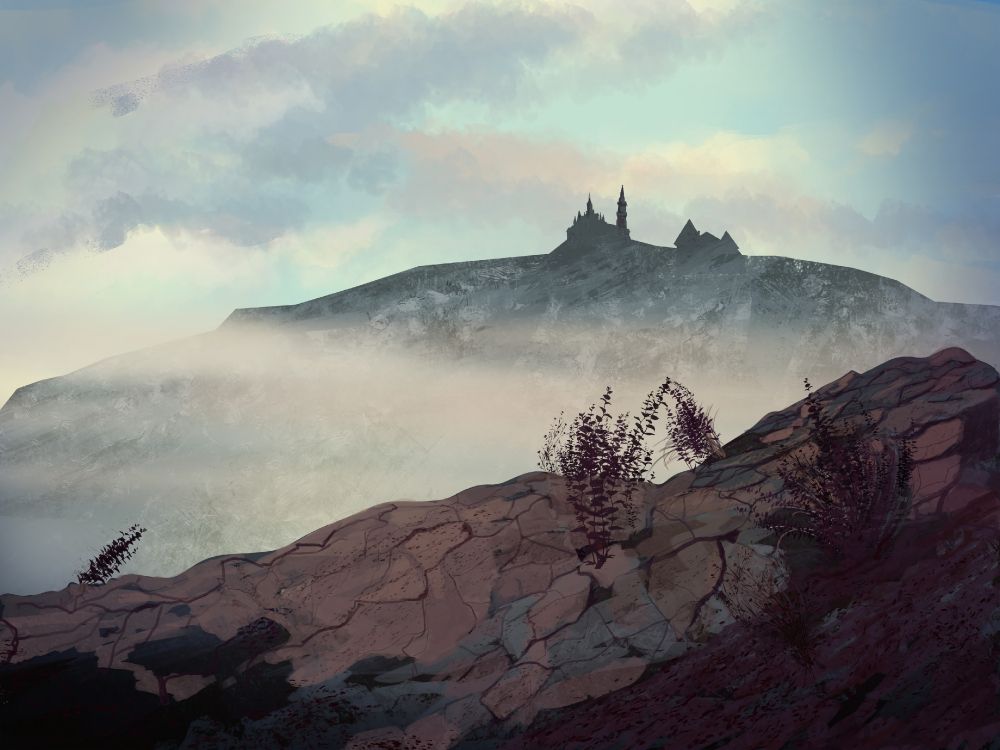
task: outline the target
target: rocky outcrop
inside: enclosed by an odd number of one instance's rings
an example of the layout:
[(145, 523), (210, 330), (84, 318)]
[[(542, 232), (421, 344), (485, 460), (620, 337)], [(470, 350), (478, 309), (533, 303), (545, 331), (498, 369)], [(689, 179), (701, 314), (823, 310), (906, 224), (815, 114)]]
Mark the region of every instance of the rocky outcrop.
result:
[[(442, 502), (385, 504), (320, 530), (283, 549), (260, 556), (232, 556), (206, 561), (172, 580), (125, 575), (100, 588), (72, 585), (63, 591), (31, 597), (4, 597), (2, 618), (19, 644), (4, 683), (15, 687), (6, 731), (32, 732), (66, 707), (89, 702), (83, 684), (71, 686), (61, 705), (43, 705), (27, 686), (54, 660), (60, 673), (81, 674), (102, 686), (134, 680), (137, 692), (154, 698), (138, 718), (149, 722), (199, 704), (199, 696), (211, 690), (265, 714), (246, 737), (271, 747), (274, 734), (309, 711), (327, 712), (330, 696), (357, 721), (326, 736), (323, 721), (310, 728), (335, 746), (369, 727), (381, 734), (385, 724), (398, 724), (438, 748), (482, 726), (524, 724), (541, 709), (560, 707), (628, 685), (641, 677), (649, 665), (678, 656), (721, 626), (717, 607), (709, 601), (721, 549), (758, 537), (741, 535), (745, 520), (727, 511), (683, 517), (650, 508), (646, 527), (600, 571), (580, 564), (573, 512), (559, 478), (536, 472), (502, 485), (474, 488)], [(246, 687), (258, 671), (271, 681), (263, 694)], [(216, 717), (193, 732), (226, 734)], [(294, 689), (296, 698), (290, 704), (275, 700)]]
[[(757, 748), (995, 748), (1000, 742), (1000, 450), (998, 443), (998, 379), (996, 371), (958, 349), (947, 349), (927, 359), (900, 358), (860, 375), (852, 372), (818, 391), (832, 412), (847, 416), (858, 403), (870, 409), (883, 430), (916, 437), (915, 505), (889, 556), (844, 569), (819, 565), (809, 555), (789, 554), (784, 559), (790, 570), (789, 586), (805, 627), (799, 627), (774, 605), (755, 621), (732, 625), (707, 645), (665, 665), (642, 682), (603, 697), (540, 716), (528, 730), (501, 744), (507, 750), (554, 746), (592, 749), (645, 747), (750, 749)], [(734, 455), (676, 481), (690, 488), (682, 496), (685, 509), (708, 509), (751, 500), (753, 488), (771, 489), (775, 461), (802, 441), (804, 412), (800, 405), (769, 415), (726, 448)], [(811, 650), (808, 663), (794, 656), (803, 643)]]
[[(926, 358), (896, 358), (861, 375), (853, 371), (816, 391), (831, 416), (860, 425), (863, 410), (872, 416), (877, 432), (914, 440), (916, 465), (912, 516), (917, 517), (953, 510), (988, 492), (980, 466), (997, 455), (1000, 408), (997, 371), (958, 348), (949, 348)], [(730, 457), (701, 468), (692, 478), (689, 494), (716, 497), (721, 492), (757, 488), (768, 492), (778, 488), (777, 461), (807, 439), (805, 401), (788, 409), (768, 415), (724, 448)]]
[[(561, 478), (535, 471), (501, 485), (479, 486), (442, 501), (387, 503), (333, 524), (273, 552), (208, 559), (173, 579), (126, 575), (105, 584), (0, 600), (0, 733), (7, 747), (56, 746), (66, 737), (104, 747), (398, 747), (645, 747), (657, 736), (676, 748), (783, 746), (773, 736), (818, 737), (829, 746), (877, 747), (903, 725), (919, 726), (922, 734), (905, 747), (938, 747), (961, 736), (977, 747), (1000, 734), (996, 712), (996, 657), (989, 657), (990, 640), (1000, 628), (1000, 605), (992, 585), (997, 561), (987, 542), (998, 537), (998, 375), (958, 348), (926, 358), (899, 358), (861, 375), (852, 372), (818, 391), (830, 411), (848, 419), (858, 402), (884, 427), (916, 439), (916, 495), (913, 516), (890, 562), (852, 573), (819, 575), (817, 588), (828, 600), (816, 675), (785, 685), (789, 661), (762, 633), (734, 624), (718, 594), (728, 565), (770, 565), (771, 541), (738, 510), (755, 489), (773, 484), (775, 462), (807, 437), (802, 403), (768, 415), (725, 448), (728, 457), (642, 489), (640, 523), (601, 570), (580, 563), (581, 538)], [(953, 691), (954, 716), (920, 710), (944, 689)], [(740, 725), (744, 736), (723, 728)]]

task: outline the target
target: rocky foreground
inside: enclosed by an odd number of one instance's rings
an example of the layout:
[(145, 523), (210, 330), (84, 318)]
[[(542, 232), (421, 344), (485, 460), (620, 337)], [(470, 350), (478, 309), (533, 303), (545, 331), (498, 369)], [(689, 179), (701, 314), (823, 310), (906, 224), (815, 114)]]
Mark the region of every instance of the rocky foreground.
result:
[(4, 747), (323, 748), (757, 748), (761, 747), (966, 748), (1000, 747), (1000, 551), (1000, 379), (994, 369), (956, 348), (925, 358), (896, 358), (864, 374), (849, 373), (817, 393), (832, 412), (847, 417), (861, 403), (883, 428), (915, 437), (914, 508), (889, 558), (835, 569), (807, 549), (780, 557), (812, 618), (808, 664), (766, 626), (733, 621), (719, 593), (733, 567), (769, 571), (775, 541), (739, 511), (760, 490), (777, 489), (776, 462), (806, 439), (803, 403), (769, 415), (724, 448), (728, 457), (642, 489), (640, 525), (599, 571), (582, 563), (576, 549), (583, 545), (561, 478), (537, 471), (500, 485), (475, 487), (443, 501), (383, 504), (316, 531), (281, 550), (208, 559), (173, 579), (126, 575), (104, 585), (0, 599), (0, 734)]

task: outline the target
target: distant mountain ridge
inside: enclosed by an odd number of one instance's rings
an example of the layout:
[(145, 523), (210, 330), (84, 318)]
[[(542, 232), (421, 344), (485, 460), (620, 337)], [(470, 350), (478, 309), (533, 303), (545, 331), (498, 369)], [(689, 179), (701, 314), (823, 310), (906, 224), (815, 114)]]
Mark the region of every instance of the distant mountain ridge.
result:
[[(440, 283), (444, 291), (436, 290), (440, 294), (471, 291), (479, 287), (494, 288), (505, 285), (517, 290), (522, 279), (528, 275), (532, 294), (549, 291), (546, 284), (530, 278), (532, 274), (552, 274), (559, 278), (561, 270), (570, 270), (574, 275), (580, 272), (574, 263), (588, 257), (603, 265), (616, 254), (624, 262), (635, 262), (643, 251), (672, 251), (673, 257), (668, 255), (659, 260), (707, 263), (714, 269), (729, 261), (744, 257), (727, 231), (721, 239), (706, 232), (699, 232), (689, 219), (672, 248), (631, 240), (610, 230), (593, 231), (583, 236), (572, 236), (547, 254), (419, 266), (354, 288), (295, 305), (239, 309), (233, 312), (223, 325), (262, 321), (284, 323), (300, 322), (353, 309), (350, 305), (371, 299), (374, 294), (413, 290), (439, 281), (441, 274), (453, 276)], [(634, 270), (624, 267), (620, 271)]]
[[(556, 413), (584, 408), (609, 384), (625, 410), (667, 375), (693, 387), (700, 400), (716, 409), (724, 436), (744, 430), (752, 417), (801, 396), (802, 377), (829, 382), (850, 369), (861, 372), (895, 356), (919, 356), (957, 345), (988, 364), (1000, 366), (1000, 307), (935, 302), (897, 281), (855, 269), (782, 257), (744, 256), (728, 232), (717, 238), (686, 223), (672, 248), (632, 240), (625, 228), (581, 212), (558, 247), (546, 254), (422, 266), (300, 304), (237, 310), (214, 332), (105, 360), (73, 373), (21, 387), (0, 410), (0, 517), (9, 528), (25, 519), (77, 519), (112, 532), (136, 522), (151, 530), (133, 564), (145, 574), (170, 574), (230, 548), (274, 548), (309, 530), (387, 499), (440, 497), (480, 481), (498, 481), (533, 467), (541, 436)], [(60, 583), (61, 568), (29, 585), (17, 582), (41, 569), (42, 562), (5, 561), (0, 552), (0, 589), (27, 591)], [(101, 539), (94, 537), (75, 552), (84, 562)], [(247, 519), (237, 531), (229, 522), (234, 516)]]
[[(736, 367), (745, 378), (779, 367), (798, 383), (801, 376), (836, 377), (846, 367), (867, 368), (887, 357), (960, 345), (990, 364), (1000, 365), (1000, 306), (936, 302), (893, 279), (848, 267), (775, 256), (744, 256), (727, 231), (721, 238), (697, 230), (689, 219), (672, 247), (650, 245), (605, 230), (569, 238), (548, 254), (421, 266), (337, 293), (293, 305), (235, 310), (222, 328), (262, 322), (299, 330), (330, 331), (358, 342), (382, 340), (408, 344), (427, 339), (461, 354), (522, 356), (525, 348), (510, 349), (490, 334), (497, 326), (538, 325), (527, 338), (538, 338), (538, 329), (559, 324), (601, 326), (599, 334), (589, 329), (586, 338), (627, 335), (644, 341), (647, 352), (658, 352), (664, 343), (683, 360), (676, 375), (727, 377)], [(571, 337), (567, 349), (578, 348), (582, 341)]]

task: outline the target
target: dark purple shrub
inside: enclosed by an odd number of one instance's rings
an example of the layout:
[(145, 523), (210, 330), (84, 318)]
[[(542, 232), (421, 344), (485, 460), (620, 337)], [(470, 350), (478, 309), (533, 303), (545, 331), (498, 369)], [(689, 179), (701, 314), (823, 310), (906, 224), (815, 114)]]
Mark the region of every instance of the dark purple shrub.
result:
[(89, 568), (85, 571), (78, 573), (78, 582), (82, 584), (103, 584), (116, 573), (124, 562), (132, 557), (133, 553), (130, 547), (137, 542), (146, 529), (139, 528), (137, 524), (130, 527), (127, 532), (123, 531), (119, 537), (104, 547), (96, 557), (90, 561)]
[(652, 463), (652, 452), (645, 447), (645, 436), (655, 433), (654, 424), (670, 380), (646, 397), (640, 417), (633, 417), (630, 427), (628, 412), (613, 418), (608, 410), (613, 394), (609, 386), (600, 400), (600, 406), (593, 404), (568, 424), (560, 414), (546, 436), (542, 450), (538, 451), (540, 468), (564, 476), (579, 526), (573, 531), (584, 532), (588, 542), (586, 548), (587, 562), (599, 568), (612, 556), (610, 549), (617, 532), (625, 530), (624, 523), (634, 526), (637, 519), (632, 497), (639, 482), (643, 480)]
[[(623, 531), (622, 521), (634, 526), (637, 519), (632, 497), (639, 482), (652, 479), (653, 455), (644, 440), (654, 434), (660, 408), (666, 411), (667, 440), (673, 447), (667, 452), (676, 454), (690, 465), (711, 456), (724, 455), (711, 419), (696, 402), (687, 388), (668, 379), (645, 398), (640, 416), (632, 417), (627, 413), (614, 417), (608, 411), (613, 391), (609, 386), (600, 401), (568, 423), (561, 413), (545, 437), (543, 448), (538, 452), (540, 468), (565, 477), (579, 525), (576, 530), (584, 533), (588, 540), (589, 563), (601, 568), (609, 556), (616, 532)], [(668, 395), (674, 400), (673, 408), (665, 401)]]
[(799, 534), (812, 538), (836, 558), (856, 559), (870, 555), (879, 558), (889, 550), (910, 508), (911, 494), (910, 483), (913, 471), (913, 441), (889, 435), (876, 435), (874, 423), (868, 411), (862, 410), (863, 424), (852, 424), (844, 420), (837, 426), (827, 414), (805, 380), (809, 442), (782, 460), (777, 470), (783, 484), (781, 491), (763, 498), (769, 507), (765, 513), (755, 513), (758, 524), (779, 534), (779, 540), (788, 534)]
[(692, 392), (681, 384), (667, 380), (666, 391), (674, 401), (673, 409), (666, 407), (666, 442), (669, 447), (661, 459), (665, 460), (674, 455), (691, 468), (712, 457), (721, 458), (725, 456), (713, 420), (704, 409), (695, 401)]
[(776, 565), (771, 564), (756, 572), (746, 565), (735, 565), (729, 569), (718, 596), (735, 620), (747, 627), (777, 640), (799, 664), (808, 668), (814, 664), (818, 639), (817, 628), (820, 622), (817, 604), (805, 589), (788, 581), (786, 588), (781, 588), (782, 578)]

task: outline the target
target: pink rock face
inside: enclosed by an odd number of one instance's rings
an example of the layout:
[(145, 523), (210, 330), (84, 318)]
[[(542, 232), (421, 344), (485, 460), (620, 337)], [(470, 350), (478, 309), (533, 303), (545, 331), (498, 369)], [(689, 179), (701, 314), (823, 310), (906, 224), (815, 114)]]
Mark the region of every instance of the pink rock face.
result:
[[(858, 405), (863, 405), (875, 422), (877, 432), (914, 439), (915, 453), (913, 516), (936, 512), (958, 477), (960, 469), (994, 457), (1000, 436), (1000, 402), (997, 371), (958, 348), (949, 348), (925, 359), (910, 357), (893, 359), (863, 374), (844, 377), (816, 391), (827, 413), (844, 419), (859, 414)], [(774, 476), (779, 460), (806, 439), (808, 429), (806, 405), (802, 402), (788, 409), (770, 414), (733, 443), (757, 446), (762, 450), (749, 452), (754, 461), (748, 461), (746, 451), (700, 469), (691, 486), (715, 489), (741, 489), (764, 475)]]
[(917, 462), (914, 471), (912, 482), (914, 490), (914, 505), (916, 512), (931, 510), (937, 510), (941, 500), (954, 486), (958, 478), (961, 467), (961, 456), (956, 454), (928, 461)]
[[(670, 663), (687, 682), (686, 716), (723, 710), (740, 690), (749, 696), (790, 667), (777, 656), (744, 681), (697, 676), (717, 659), (760, 660), (770, 646), (764, 636), (744, 633), (742, 642), (718, 593), (736, 560), (766, 560), (771, 542), (738, 511), (760, 489), (775, 489), (777, 463), (808, 437), (802, 403), (771, 414), (726, 447), (727, 457), (637, 492), (640, 523), (600, 570), (580, 561), (584, 541), (561, 478), (537, 471), (500, 485), (475, 487), (443, 501), (386, 503), (323, 528), (278, 551), (210, 559), (169, 580), (129, 574), (101, 586), (70, 585), (61, 592), (0, 598), (0, 724), (8, 733), (42, 731), (59, 723), (96, 740), (135, 730), (138, 738), (191, 746), (449, 747), (472, 735), (501, 737), (531, 728), (540, 743), (538, 713), (631, 695), (639, 702), (649, 674)], [(958, 561), (969, 544), (985, 549), (985, 530), (996, 526), (995, 472), (986, 464), (997, 455), (998, 391), (996, 372), (959, 349), (950, 349), (925, 359), (899, 358), (863, 374), (849, 373), (818, 392), (831, 413), (849, 417), (854, 399), (867, 406), (880, 428), (910, 435), (916, 443), (914, 521), (928, 525), (907, 543), (921, 546), (892, 571), (866, 568), (876, 610), (857, 610), (841, 578), (825, 580), (833, 617), (848, 622), (824, 652), (831, 665), (877, 662), (877, 634), (894, 639), (877, 607), (905, 620), (916, 610), (895, 595), (959, 602), (983, 592), (981, 580), (964, 590), (960, 574), (933, 572), (938, 544)], [(103, 725), (82, 727), (77, 717), (98, 710), (98, 693), (117, 706)], [(810, 702), (808, 710), (781, 714), (788, 727), (801, 727), (823, 712)], [(575, 732), (530, 747), (611, 746), (588, 743)], [(617, 704), (605, 722), (610, 733), (630, 713), (627, 705)], [(685, 734), (696, 747), (710, 744), (711, 727)], [(660, 698), (660, 709), (674, 711), (676, 686)], [(956, 520), (975, 521), (977, 531), (958, 536)], [(770, 745), (762, 734), (749, 736), (747, 747)], [(229, 708), (240, 705), (238, 732)], [(831, 666), (832, 682), (847, 680)], [(653, 736), (636, 737), (637, 748)]]
[(482, 702), (497, 718), (503, 719), (528, 702), (546, 681), (550, 671), (539, 664), (528, 663), (516, 666), (508, 672), (483, 695)]
[(916, 440), (914, 458), (918, 462), (925, 462), (953, 451), (963, 436), (963, 420), (956, 418), (932, 425), (924, 430)]
[(794, 432), (794, 427), (789, 426), (778, 430), (777, 430), (766, 435), (761, 438), (761, 443), (771, 443), (785, 440), (790, 437)]

